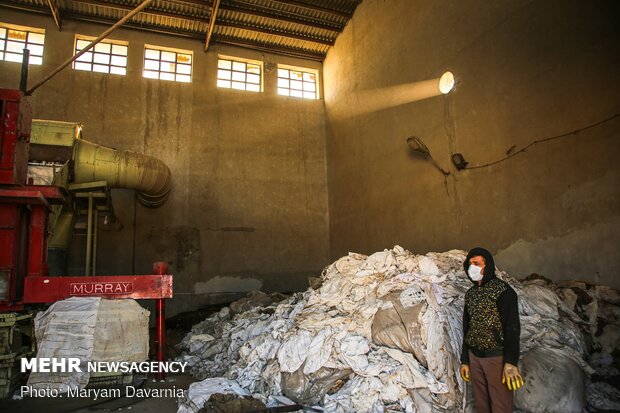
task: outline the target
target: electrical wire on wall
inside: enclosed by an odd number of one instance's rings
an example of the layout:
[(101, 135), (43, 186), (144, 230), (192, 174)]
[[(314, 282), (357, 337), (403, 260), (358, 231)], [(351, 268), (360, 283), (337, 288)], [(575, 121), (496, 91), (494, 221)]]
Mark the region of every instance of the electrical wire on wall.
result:
[[(576, 135), (584, 131), (594, 128), (611, 121), (620, 116), (620, 113), (616, 113), (607, 118), (576, 130), (547, 138), (539, 139), (533, 141), (524, 147), (514, 152), (510, 152), (515, 148), (514, 146), (507, 151), (508, 155), (495, 161), (480, 165), (457, 167), (457, 169), (463, 170), (478, 169), (487, 167), (498, 164), (526, 151), (529, 148), (536, 144)], [(459, 153), (454, 155), (460, 155)]]

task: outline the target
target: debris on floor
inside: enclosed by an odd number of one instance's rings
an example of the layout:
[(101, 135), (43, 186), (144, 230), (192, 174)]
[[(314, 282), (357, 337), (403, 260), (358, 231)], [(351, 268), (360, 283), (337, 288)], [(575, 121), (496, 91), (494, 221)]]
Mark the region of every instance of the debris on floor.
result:
[[(352, 253), (336, 261), (324, 270), (316, 286), (282, 301), (239, 313), (227, 307), (196, 325), (178, 346), (183, 352), (179, 360), (189, 363), (191, 373), (201, 382), (193, 383), (186, 400), (180, 402), (179, 413), (196, 413), (210, 398), (196, 389), (212, 386), (214, 380), (223, 381), (236, 394), (255, 397), (269, 407), (281, 405), (286, 399), (329, 412), (415, 412), (462, 411), (466, 394), (464, 384), (459, 375), (464, 293), (472, 286), (461, 267), (467, 253), (459, 250), (417, 256), (397, 246), (368, 256)], [(527, 384), (517, 392), (516, 406), (520, 411), (581, 412), (590, 399), (590, 407), (613, 406), (613, 387), (602, 379), (594, 382), (593, 377), (611, 377), (617, 373), (617, 363), (611, 354), (619, 351), (617, 337), (620, 318), (618, 292), (609, 288), (580, 285), (555, 285), (541, 276), (519, 281), (499, 270), (497, 275), (512, 286), (518, 294), (521, 325), (521, 366)], [(540, 392), (540, 380), (549, 380), (549, 367), (566, 372), (559, 383)], [(585, 393), (586, 383), (593, 383)]]

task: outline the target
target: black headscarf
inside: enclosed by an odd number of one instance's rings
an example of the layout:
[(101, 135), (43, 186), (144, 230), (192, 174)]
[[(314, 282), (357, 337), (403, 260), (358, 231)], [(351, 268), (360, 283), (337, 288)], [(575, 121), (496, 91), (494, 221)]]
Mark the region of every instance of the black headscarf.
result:
[(478, 256), (482, 256), (485, 261), (485, 266), (483, 274), (482, 285), (486, 284), (488, 282), (492, 279), (496, 277), (494, 260), (492, 255), (489, 251), (481, 247), (477, 247), (470, 250), (463, 264), (465, 272), (470, 280), (475, 283), (469, 276), (468, 271), (470, 265), (469, 260), (473, 257)]

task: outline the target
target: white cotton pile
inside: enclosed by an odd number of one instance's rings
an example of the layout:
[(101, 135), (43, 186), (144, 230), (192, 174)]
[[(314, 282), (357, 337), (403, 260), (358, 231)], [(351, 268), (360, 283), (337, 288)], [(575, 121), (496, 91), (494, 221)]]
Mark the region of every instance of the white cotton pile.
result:
[[(185, 353), (179, 359), (188, 362), (197, 379), (222, 376), (237, 383), (244, 391), (272, 406), (279, 404), (283, 395), (303, 405), (319, 406), (327, 412), (418, 412), (463, 411), (465, 386), (459, 376), (464, 294), (472, 285), (461, 267), (467, 253), (459, 250), (417, 256), (398, 246), (368, 256), (351, 253), (328, 266), (321, 275), (322, 285), (267, 307), (259, 307), (231, 317), (228, 307), (196, 325), (180, 344)], [(553, 290), (537, 282), (522, 283), (498, 270), (498, 276), (513, 286), (519, 295), (522, 330), (522, 354), (541, 346), (562, 359), (568, 359), (586, 373), (592, 371), (583, 359), (586, 346), (578, 324), (582, 320), (566, 306)], [(193, 403), (191, 408), (182, 403), (180, 412), (197, 411), (201, 403)]]

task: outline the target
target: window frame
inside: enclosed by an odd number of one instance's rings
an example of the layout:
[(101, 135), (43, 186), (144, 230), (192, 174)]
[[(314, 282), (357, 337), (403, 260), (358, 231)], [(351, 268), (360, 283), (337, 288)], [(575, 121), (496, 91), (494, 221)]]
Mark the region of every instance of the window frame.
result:
[[(79, 71), (125, 76), (127, 75), (128, 63), (129, 42), (125, 41), (106, 38), (92, 47), (77, 59), (72, 62), (72, 68)], [(78, 42), (82, 41), (90, 43), (97, 38), (91, 36), (76, 34), (74, 38), (74, 43), (73, 48), (74, 52), (74, 56), (83, 49), (78, 49)], [(108, 63), (98, 62), (95, 61), (95, 55), (100, 55), (109, 56)], [(126, 65), (112, 64), (113, 57), (124, 57)], [(125, 48), (125, 55), (116, 53), (114, 53), (114, 46), (120, 46)], [(110, 45), (110, 51), (108, 52), (97, 50), (98, 46), (100, 49), (102, 44), (105, 45)], [(108, 70), (107, 71), (97, 70), (94, 69), (95, 65), (100, 66), (106, 66)], [(75, 66), (81, 64), (90, 64), (91, 68), (87, 69), (77, 67)], [(113, 72), (111, 68), (120, 68), (124, 69), (124, 73)], [(85, 58), (89, 53), (91, 56), (90, 61), (85, 60)]]
[[(192, 83), (194, 71), (193, 69), (194, 59), (194, 52), (191, 50), (167, 47), (150, 44), (145, 44), (143, 50), (143, 56), (142, 77), (146, 79), (171, 81), (181, 83)], [(171, 53), (175, 53), (175, 57), (174, 62), (167, 60), (162, 60), (162, 52)], [(159, 57), (157, 60), (152, 58), (147, 58), (147, 50), (159, 52)], [(180, 55), (190, 55), (190, 64), (183, 63), (178, 61)], [(161, 69), (163, 63), (167, 63), (174, 64), (174, 71), (164, 70)], [(158, 62), (158, 69), (148, 68), (147, 70), (147, 61), (152, 62)], [(184, 66), (189, 66), (189, 73), (183, 73), (178, 71), (179, 65)], [(161, 75), (162, 73), (174, 75), (174, 79), (162, 78)], [(156, 77), (145, 76), (146, 72), (155, 72), (159, 75)], [(178, 76), (189, 76), (189, 80), (186, 81), (177, 79)]]
[[(23, 43), (19, 40), (9, 40), (9, 30), (24, 32), (26, 33), (26, 38), (23, 42), (24, 46), (30, 51), (29, 65), (42, 65), (45, 47), (45, 29), (27, 26), (17, 25), (1, 22), (0, 23), (0, 29), (4, 29), (5, 31), (4, 37), (0, 37), (0, 43), (2, 43), (0, 49), (0, 61), (3, 61), (17, 63), (22, 63), (23, 59), (23, 47), (19, 54), (13, 51), (9, 51), (8, 54), (11, 55), (20, 56), (19, 61), (15, 60), (6, 60), (8, 42), (17, 43)], [(42, 43), (30, 41), (30, 34), (43, 35)], [(29, 46), (36, 46), (41, 48), (41, 55), (33, 54), (33, 50)], [(34, 63), (32, 58), (40, 58), (40, 62)]]
[[(281, 96), (297, 98), (309, 100), (321, 100), (320, 85), (320, 74), (318, 69), (282, 64), (278, 64), (276, 71), (276, 93)], [(290, 71), (299, 72), (302, 74), (302, 79), (297, 81), (303, 82), (302, 83), (301, 89), (291, 88), (290, 81), (293, 80), (290, 76)], [(303, 80), (304, 74), (313, 75), (315, 76), (314, 85), (315, 89), (313, 92), (304, 90), (304, 83), (313, 83), (309, 81)], [(290, 85), (286, 88), (280, 86), (280, 79), (288, 80)], [(280, 76), (280, 70), (289, 70), (289, 77), (285, 78)], [(302, 96), (297, 96), (291, 95), (290, 92), (292, 90), (298, 91), (302, 92)], [(303, 96), (305, 92), (316, 94), (314, 98)], [(289, 94), (285, 94), (280, 93), (280, 89), (288, 89)]]
[[(263, 61), (227, 55), (218, 55), (216, 70), (216, 87), (219, 89), (225, 89), (245, 91), (257, 93), (264, 93), (264, 65)], [(259, 83), (249, 82), (247, 79), (248, 75), (256, 75), (256, 73), (248, 72), (247, 64), (250, 64), (259, 67)], [(244, 71), (236, 70), (234, 68), (234, 63), (244, 63), (246, 66)], [(245, 80), (233, 80), (234, 73), (244, 73)], [(230, 69), (220, 67), (220, 61), (230, 61), (231, 65)], [(230, 80), (220, 76), (220, 70), (230, 72), (231, 75)], [(235, 87), (233, 87), (233, 83), (242, 83), (246, 86), (243, 89)], [(247, 89), (248, 84), (251, 85), (258, 85), (259, 90)], [(226, 82), (230, 82), (230, 86), (221, 86), (219, 81)]]

